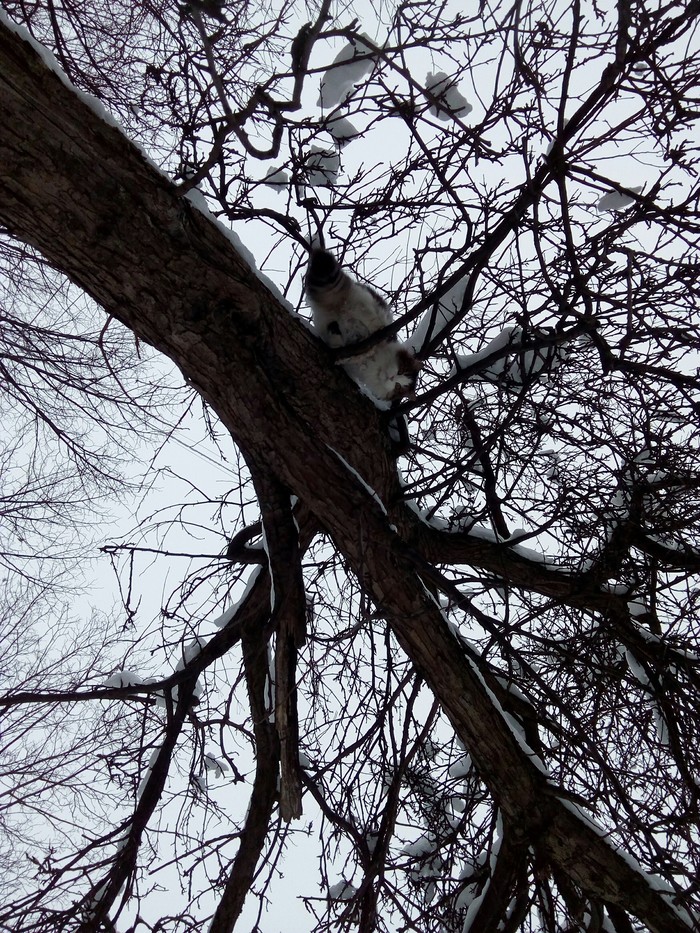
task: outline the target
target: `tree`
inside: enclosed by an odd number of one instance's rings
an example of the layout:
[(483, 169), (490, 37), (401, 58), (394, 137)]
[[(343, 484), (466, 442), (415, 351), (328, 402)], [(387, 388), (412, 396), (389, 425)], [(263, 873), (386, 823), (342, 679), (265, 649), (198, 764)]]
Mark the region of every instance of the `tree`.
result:
[[(277, 12), (223, 4), (4, 7), (51, 48), (74, 86), (8, 22), (0, 26), (1, 221), (7, 229), (15, 282), (37, 253), (104, 309), (122, 360), (95, 411), (120, 403), (157, 433), (160, 396), (137, 398), (120, 379), (122, 365), (167, 394), (156, 359), (139, 364), (141, 341), (170, 359), (205, 404), (205, 420), (224, 459), (226, 430), (236, 445), (233, 491), (218, 497), (194, 477), (174, 520), (191, 531), (191, 569), (150, 630), (134, 610), (138, 561), (176, 562), (159, 521), (108, 550), (125, 561), (124, 621), (117, 635), (107, 624), (95, 659), (57, 642), (78, 661), (64, 673), (16, 667), (2, 700), (9, 729), (4, 759), (22, 749), (25, 773), (6, 763), (7, 825), (23, 846), (41, 846), (41, 832), (21, 823), (34, 805), (64, 822), (60, 843), (47, 832), (31, 878), (4, 896), (4, 929), (191, 929), (232, 930), (252, 886), (261, 913), (285, 850), (291, 858), (302, 806), (318, 819), (322, 896), (305, 898), (317, 929), (682, 931), (697, 929), (698, 822), (697, 411), (697, 155), (690, 129), (696, 119), (698, 2), (648, 8), (621, 0), (614, 9), (563, 4), (486, 8), (470, 15), (440, 3), (380, 9), (362, 29), (323, 2), (307, 25), (292, 4)], [(360, 393), (331, 353), (285, 305), (300, 298), (306, 248), (320, 232), (352, 271), (391, 291), (397, 316), (424, 362), (417, 397), (386, 410)], [(57, 717), (72, 749), (86, 754), (84, 773), (42, 753)], [(255, 230), (256, 255), (286, 297), (260, 275), (238, 239), (206, 212)], [(92, 387), (67, 378), (72, 390), (54, 436), (71, 453), (62, 424)], [(176, 873), (182, 894), (163, 907), (156, 897), (159, 871)], [(52, 375), (73, 337), (65, 324), (50, 330)], [(8, 641), (24, 652), (16, 600), (5, 608)], [(397, 458), (390, 437), (397, 418), (406, 418), (411, 447)], [(38, 320), (19, 302), (17, 319), (38, 348)], [(124, 123), (121, 131), (83, 90), (93, 94)], [(164, 653), (176, 644), (180, 660), (165, 675)], [(228, 795), (235, 790), (247, 799), (239, 817)], [(47, 402), (23, 393), (35, 417)], [(21, 794), (30, 773), (41, 794)], [(223, 546), (234, 505), (236, 535)], [(8, 379), (22, 362), (6, 353)], [(144, 144), (162, 172), (127, 137)], [(250, 742), (254, 766), (237, 746)]]

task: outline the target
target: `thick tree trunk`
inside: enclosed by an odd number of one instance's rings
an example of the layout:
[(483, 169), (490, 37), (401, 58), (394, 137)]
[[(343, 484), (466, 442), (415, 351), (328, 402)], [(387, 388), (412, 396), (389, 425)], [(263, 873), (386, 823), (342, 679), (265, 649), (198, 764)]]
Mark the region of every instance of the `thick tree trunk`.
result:
[[(327, 352), (252, 271), (220, 229), (198, 211), (117, 130), (102, 119), (43, 64), (36, 52), (4, 26), (0, 26), (0, 219), (14, 235), (35, 247), (134, 333), (170, 357), (215, 410), (247, 457), (262, 465), (317, 516), (390, 623), (398, 639), (443, 706), (519, 840), (538, 847), (594, 899), (615, 904), (636, 915), (654, 931), (686, 931), (690, 928), (639, 872), (564, 803), (510, 727), (477, 668), (443, 618), (421, 579), (421, 529), (414, 515), (399, 502), (399, 488), (379, 414), (341, 371), (330, 364)], [(499, 570), (507, 579), (510, 563), (501, 551)], [(535, 579), (547, 572), (532, 567)]]

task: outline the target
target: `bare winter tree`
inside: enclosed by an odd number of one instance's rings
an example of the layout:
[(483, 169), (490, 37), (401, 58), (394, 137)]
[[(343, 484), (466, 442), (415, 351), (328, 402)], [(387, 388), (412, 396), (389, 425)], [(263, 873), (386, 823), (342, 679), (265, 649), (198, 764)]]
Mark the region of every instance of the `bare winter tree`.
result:
[[(4, 225), (0, 344), (4, 432), (1, 781), (0, 929), (11, 930), (253, 930), (588, 931), (688, 931), (700, 929), (700, 769), (698, 308), (700, 3), (480, 3), (317, 4), (5, 2), (0, 29), (0, 223)], [(319, 243), (393, 305), (394, 322), (357, 345), (329, 348), (312, 331), (302, 289), (309, 248)], [(344, 368), (397, 336), (422, 363), (415, 395), (376, 400)], [(119, 583), (120, 608), (71, 604), (99, 544)]]

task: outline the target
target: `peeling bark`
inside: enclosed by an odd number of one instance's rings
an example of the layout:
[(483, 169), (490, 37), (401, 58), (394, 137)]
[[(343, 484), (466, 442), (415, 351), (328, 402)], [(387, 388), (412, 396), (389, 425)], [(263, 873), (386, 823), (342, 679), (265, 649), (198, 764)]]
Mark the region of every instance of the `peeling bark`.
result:
[(280, 812), (285, 822), (302, 816), (301, 784), (299, 770), (299, 727), (297, 707), (296, 669), (297, 651), (305, 642), (306, 605), (297, 528), (292, 512), (289, 493), (260, 467), (252, 471), (260, 504), (271, 577), (272, 616), (276, 631), (275, 656), (275, 724), (280, 746)]

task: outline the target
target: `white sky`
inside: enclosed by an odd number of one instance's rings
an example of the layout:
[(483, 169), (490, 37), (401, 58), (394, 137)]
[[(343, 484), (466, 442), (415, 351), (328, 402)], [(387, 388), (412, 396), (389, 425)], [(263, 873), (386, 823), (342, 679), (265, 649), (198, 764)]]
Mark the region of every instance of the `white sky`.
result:
[[(166, 475), (168, 470), (182, 477), (196, 477), (197, 487), (212, 500), (211, 513), (215, 514), (214, 502), (236, 482), (216, 450), (202, 436), (201, 426), (196, 419), (160, 450), (153, 461), (153, 470), (163, 470), (154, 486), (143, 496), (116, 503), (104, 528), (104, 542), (112, 542), (129, 533), (136, 522), (143, 522), (144, 544), (160, 539), (147, 515), (161, 519), (183, 502), (184, 481)], [(319, 815), (309, 796), (305, 798), (305, 819), (294, 827), (298, 837), (278, 867), (283, 875), (272, 887), (274, 900), (259, 922), (262, 933), (305, 933), (315, 925), (299, 901), (299, 895), (322, 896), (316, 881), (318, 874), (318, 850), (312, 835), (304, 836), (305, 828), (312, 822), (318, 827)], [(368, 152), (373, 153), (370, 173), (401, 153), (408, 135), (399, 120), (384, 123), (371, 133), (371, 139), (352, 142), (342, 150), (343, 171), (350, 174), (368, 165)], [(139, 557), (139, 617), (148, 625), (158, 614), (164, 598), (178, 582), (188, 559), (174, 557), (165, 571), (162, 563)], [(210, 530), (198, 521), (198, 525), (170, 529), (165, 546), (173, 552), (213, 554), (223, 551), (226, 539), (213, 521)], [(92, 588), (74, 608), (81, 612), (94, 605), (105, 610), (118, 595), (106, 558), (98, 558)], [(250, 784), (233, 788), (224, 778), (214, 780), (212, 796), (225, 812), (237, 816), (245, 811)], [(352, 3), (337, 15), (341, 25), (357, 16), (364, 32), (381, 45), (383, 34), (368, 3)], [(269, 241), (261, 228), (248, 225), (238, 232), (259, 264), (268, 253)], [(628, 162), (625, 153), (601, 152), (601, 170), (627, 184)], [(441, 71), (441, 57), (426, 50), (412, 50), (412, 65), (420, 82), (428, 72)], [(466, 123), (479, 119), (481, 110), (476, 86), (466, 81), (459, 89), (475, 110), (464, 118)], [(175, 893), (173, 882), (166, 881), (164, 895), (153, 900), (153, 919), (161, 909), (172, 910)], [(601, 194), (588, 186), (571, 186), (588, 209), (594, 210)], [(408, 230), (398, 249), (408, 256), (426, 231)], [(647, 175), (636, 161), (632, 183), (644, 185), (654, 179), (656, 167), (649, 163)], [(240, 928), (246, 930), (256, 922), (258, 903), (249, 899)], [(202, 632), (212, 632), (211, 623), (227, 604), (223, 604), (202, 615)], [(269, 189), (262, 200), (280, 210), (286, 195)], [(341, 845), (336, 867), (329, 871), (332, 880), (341, 880), (346, 847)], [(305, 96), (305, 108), (311, 112), (320, 89), (311, 82)], [(150, 675), (169, 673), (164, 655), (157, 653)], [(483, 168), (485, 183), (491, 183), (499, 167)], [(522, 180), (521, 165), (512, 165), (514, 183)], [(274, 282), (276, 256), (264, 270)], [(388, 267), (389, 251), (375, 259), (378, 266)], [(209, 833), (216, 834), (216, 816), (209, 814)], [(178, 663), (177, 647), (174, 643), (170, 652), (173, 667)], [(272, 166), (260, 163), (258, 176), (262, 179)], [(349, 113), (350, 120), (362, 126), (362, 114)], [(246, 510), (247, 521), (257, 517), (254, 505)], [(392, 288), (391, 272), (378, 286)], [(286, 269), (280, 268), (279, 287), (285, 284)], [(152, 630), (149, 639), (155, 646), (158, 632)], [(345, 43), (339, 39), (328, 59)], [(483, 335), (484, 343), (495, 336), (495, 332)], [(544, 152), (547, 140), (535, 142)], [(237, 509), (228, 509), (232, 524)], [(222, 530), (227, 533), (237, 530), (230, 524)], [(233, 600), (240, 595), (241, 586), (231, 595)], [(305, 21), (305, 15), (299, 14), (299, 26)], [(452, 64), (445, 60), (445, 68), (452, 70)]]

